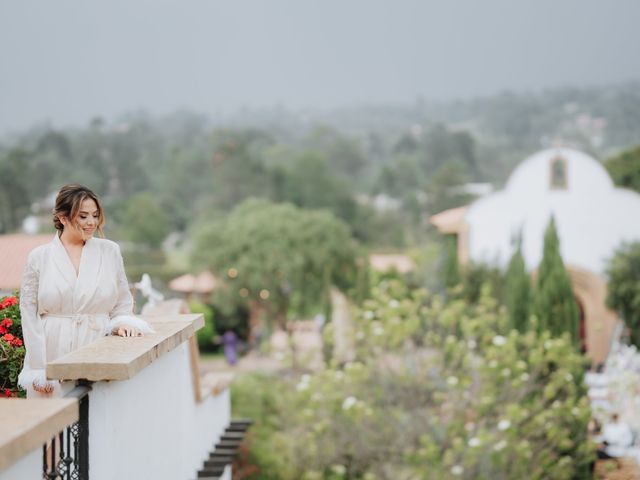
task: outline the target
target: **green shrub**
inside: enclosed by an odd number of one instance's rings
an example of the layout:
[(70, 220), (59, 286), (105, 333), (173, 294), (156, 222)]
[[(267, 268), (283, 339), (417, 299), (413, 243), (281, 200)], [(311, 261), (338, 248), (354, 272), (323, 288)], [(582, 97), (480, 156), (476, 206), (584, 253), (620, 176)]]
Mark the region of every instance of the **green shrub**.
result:
[(423, 291), (410, 291), (401, 282), (381, 282), (354, 321), (355, 360), (342, 367), (334, 365), (311, 375), (289, 376), (247, 386), (238, 394), (252, 396), (250, 413), (261, 422), (251, 445), (252, 458), (265, 475), (251, 478), (306, 479), (387, 479), (391, 478), (464, 479), (562, 479), (583, 478), (593, 457), (593, 446), (586, 433), (591, 411), (582, 378), (586, 360), (573, 349), (568, 333), (556, 339), (549, 334), (510, 329), (506, 312), (483, 288), (477, 303), (471, 304), (463, 299), (446, 302)]
[(211, 351), (215, 350), (215, 346), (214, 341), (216, 334), (213, 318), (213, 310), (209, 306), (197, 301), (189, 301), (189, 307), (192, 313), (202, 313), (204, 316), (204, 326), (196, 332), (198, 344), (200, 351)]

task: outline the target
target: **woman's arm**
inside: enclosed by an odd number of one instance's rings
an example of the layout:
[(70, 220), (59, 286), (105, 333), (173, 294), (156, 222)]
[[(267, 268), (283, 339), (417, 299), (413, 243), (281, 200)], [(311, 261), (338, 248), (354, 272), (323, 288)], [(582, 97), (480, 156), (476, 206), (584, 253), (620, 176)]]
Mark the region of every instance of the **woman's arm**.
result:
[(133, 315), (133, 301), (125, 271), (122, 256), (119, 247), (115, 243), (115, 260), (116, 264), (118, 296), (116, 304), (110, 313), (109, 333), (114, 335), (127, 336), (133, 336), (145, 333), (151, 333), (154, 331), (147, 322)]
[(21, 323), (26, 351), (23, 368), (18, 378), (18, 384), (27, 391), (30, 387), (41, 393), (51, 393), (54, 387), (54, 383), (46, 379), (46, 343), (43, 323), (38, 311), (39, 268), (35, 252), (32, 252), (29, 256), (24, 270), (20, 292), (20, 301)]

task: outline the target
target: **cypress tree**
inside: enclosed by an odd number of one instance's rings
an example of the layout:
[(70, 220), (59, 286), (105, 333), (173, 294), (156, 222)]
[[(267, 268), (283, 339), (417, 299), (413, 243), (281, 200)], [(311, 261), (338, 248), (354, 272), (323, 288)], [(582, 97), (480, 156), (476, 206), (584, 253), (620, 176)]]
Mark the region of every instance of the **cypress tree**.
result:
[(548, 330), (555, 336), (560, 336), (567, 331), (576, 346), (579, 344), (578, 331), (579, 312), (572, 289), (570, 279), (563, 263), (560, 252), (560, 246), (554, 218), (552, 217), (544, 235), (544, 244), (543, 257), (538, 270), (537, 288), (535, 306), (535, 311), (540, 322), (540, 330)]
[(509, 263), (506, 278), (506, 285), (505, 300), (508, 312), (510, 327), (516, 329), (521, 332), (525, 332), (529, 325), (529, 318), (532, 308), (532, 292), (531, 283), (526, 268), (521, 246), (522, 244), (521, 235), (517, 240), (516, 249)]
[(451, 288), (457, 286), (461, 281), (457, 250), (457, 239), (455, 235), (448, 235), (445, 239), (446, 257), (444, 267), (444, 278), (446, 288)]

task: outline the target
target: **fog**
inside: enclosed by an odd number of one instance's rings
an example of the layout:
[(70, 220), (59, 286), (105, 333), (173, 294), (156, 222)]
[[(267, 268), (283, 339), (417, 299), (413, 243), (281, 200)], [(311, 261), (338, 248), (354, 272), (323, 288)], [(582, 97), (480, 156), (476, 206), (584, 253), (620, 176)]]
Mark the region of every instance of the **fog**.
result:
[(63, 126), (81, 124), (98, 115), (109, 119), (125, 112), (142, 109), (152, 113), (164, 113), (184, 108), (212, 115), (236, 110), (243, 107), (330, 108), (366, 103), (379, 104), (414, 102), (417, 98), (448, 100), (493, 94), (504, 90), (527, 91), (562, 86), (608, 85), (640, 78), (639, 31), (640, 1), (518, 1), (498, 0), (441, 2), (423, 1), (324, 0), (319, 2), (296, 0), (185, 1), (117, 0), (86, 2), (63, 0), (48, 2), (0, 0), (0, 131), (13, 131), (41, 121)]

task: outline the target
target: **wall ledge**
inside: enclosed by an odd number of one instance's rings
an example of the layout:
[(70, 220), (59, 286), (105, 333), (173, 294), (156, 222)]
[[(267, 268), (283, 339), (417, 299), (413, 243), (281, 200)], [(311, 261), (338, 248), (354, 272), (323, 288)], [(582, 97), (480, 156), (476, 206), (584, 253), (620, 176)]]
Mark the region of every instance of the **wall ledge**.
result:
[(46, 370), (48, 378), (62, 381), (69, 380), (109, 381), (130, 379), (162, 355), (173, 350), (194, 335), (195, 331), (204, 326), (204, 318), (202, 314), (184, 314), (180, 315), (152, 316), (144, 317), (154, 329), (156, 333), (148, 334), (142, 337), (126, 337), (108, 336), (101, 338), (94, 342), (49, 363)]
[(75, 398), (63, 399), (28, 399), (10, 398), (0, 400), (0, 446), (0, 471), (4, 470), (45, 443), (69, 425), (77, 421), (79, 417), (79, 407), (78, 402)]

